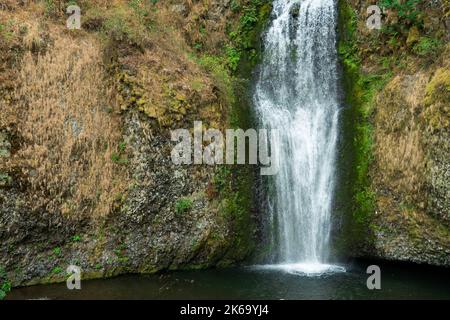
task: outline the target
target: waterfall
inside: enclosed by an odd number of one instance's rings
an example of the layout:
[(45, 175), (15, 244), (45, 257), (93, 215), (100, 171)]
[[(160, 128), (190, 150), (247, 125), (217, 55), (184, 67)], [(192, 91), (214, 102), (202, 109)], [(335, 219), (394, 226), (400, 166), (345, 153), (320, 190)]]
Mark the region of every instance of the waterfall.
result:
[(269, 194), (273, 217), (278, 266), (306, 273), (322, 272), (326, 270), (340, 268), (326, 264), (329, 254), (330, 223), (335, 181), (336, 151), (339, 109), (336, 40), (337, 10), (335, 0), (273, 0), (273, 18), (263, 38), (263, 57), (253, 98), (257, 116), (263, 127), (278, 129), (280, 134), (272, 148), (276, 148), (279, 167), (279, 173), (271, 178), (275, 191)]

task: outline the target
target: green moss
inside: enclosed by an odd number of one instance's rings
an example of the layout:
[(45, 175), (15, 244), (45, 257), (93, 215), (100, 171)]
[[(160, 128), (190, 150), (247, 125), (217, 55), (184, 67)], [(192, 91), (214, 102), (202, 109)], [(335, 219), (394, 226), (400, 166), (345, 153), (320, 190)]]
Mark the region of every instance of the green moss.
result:
[(441, 130), (450, 127), (450, 109), (447, 107), (450, 103), (450, 71), (446, 68), (438, 68), (433, 77), (426, 87), (426, 95), (423, 101), (425, 108), (423, 115), (427, 129), (431, 131)]
[(343, 113), (343, 127), (345, 140), (354, 142), (349, 146), (348, 155), (344, 155), (345, 161), (351, 172), (347, 176), (350, 181), (349, 187), (350, 205), (346, 205), (344, 216), (344, 229), (338, 241), (338, 251), (351, 251), (357, 247), (372, 245), (372, 231), (370, 226), (375, 207), (375, 194), (371, 187), (369, 172), (370, 166), (373, 159), (373, 129), (371, 120), (373, 112), (373, 101), (376, 94), (385, 84), (392, 75), (387, 71), (379, 75), (369, 75), (363, 74), (360, 67), (361, 61), (356, 34), (357, 22), (356, 14), (350, 5), (345, 1), (341, 0), (339, 4), (339, 30), (340, 38), (338, 50), (343, 68), (343, 83), (345, 94), (345, 102), (348, 107)]
[(450, 102), (450, 71), (445, 68), (439, 68), (435, 73), (431, 81), (427, 85), (426, 89), (426, 93), (425, 104), (430, 105), (436, 102), (441, 101), (446, 103)]
[[(232, 228), (233, 236), (229, 238), (227, 254), (220, 261), (220, 266), (225, 266), (244, 259), (250, 256), (255, 247), (253, 232), (255, 225), (251, 216), (251, 212), (253, 200), (252, 187), (254, 179), (252, 167), (243, 165), (231, 165), (229, 166), (223, 166), (218, 168), (214, 181), (217, 186), (219, 194), (219, 212), (224, 220)], [(221, 242), (221, 239), (216, 240)]]

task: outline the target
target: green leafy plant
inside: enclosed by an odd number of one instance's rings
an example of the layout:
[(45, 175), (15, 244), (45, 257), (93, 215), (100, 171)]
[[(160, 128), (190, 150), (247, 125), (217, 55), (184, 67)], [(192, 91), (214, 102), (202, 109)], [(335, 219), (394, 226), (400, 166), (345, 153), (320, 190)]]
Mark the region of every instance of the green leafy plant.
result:
[(57, 266), (58, 267), (53, 268), (51, 272), (53, 274), (60, 274), (64, 271), (63, 270), (61, 267)]
[(203, 44), (199, 42), (198, 42), (194, 44), (194, 49), (199, 51), (203, 48)]
[(60, 247), (55, 247), (52, 251), (54, 255), (58, 256), (60, 255), (62, 251)]
[(121, 151), (121, 153), (125, 152), (127, 144), (125, 143), (127, 142), (120, 142), (118, 148), (120, 153)]
[(244, 13), (240, 20), (241, 28), (244, 30), (250, 30), (255, 26), (258, 21), (258, 13), (255, 7), (251, 6), (252, 7), (245, 7), (244, 9)]
[(225, 48), (225, 56), (227, 59), (229, 69), (233, 72), (235, 72), (240, 61), (244, 56), (253, 65), (257, 63), (258, 59), (257, 51), (255, 48), (255, 41), (270, 13), (271, 6), (269, 1), (262, 0), (251, 0), (242, 7), (236, 2), (233, 6), (232, 2), (232, 11), (235, 12), (242, 11), (238, 24), (234, 28), (230, 26), (228, 34), (232, 44)]
[(235, 48), (229, 46), (226, 48), (227, 60), (229, 68), (233, 71), (236, 71), (240, 60), (241, 58), (241, 53)]
[(75, 235), (70, 239), (74, 242), (78, 242), (81, 241), (81, 236), (79, 235)]
[(111, 160), (115, 163), (120, 165), (124, 165), (128, 164), (128, 157), (126, 153), (126, 146), (127, 146), (126, 142), (120, 142), (118, 146), (117, 152), (113, 152), (111, 155)]
[(176, 203), (175, 207), (177, 214), (182, 214), (188, 211), (192, 208), (192, 204), (193, 204), (192, 200), (188, 198), (180, 198)]
[(413, 47), (413, 52), (420, 56), (427, 56), (431, 55), (436, 52), (437, 52), (437, 50), (441, 44), (439, 40), (433, 38), (427, 37), (421, 37), (417, 44)]
[(241, 7), (240, 6), (238, 1), (236, 0), (232, 0), (231, 3), (231, 8), (232, 12), (236, 13), (237, 12), (239, 11)]
[(399, 18), (405, 22), (410, 22), (414, 24), (418, 24), (418, 17), (420, 13), (418, 6), (423, 0), (408, 0), (404, 1), (394, 0), (380, 0), (379, 4), (382, 8), (394, 10), (397, 12)]

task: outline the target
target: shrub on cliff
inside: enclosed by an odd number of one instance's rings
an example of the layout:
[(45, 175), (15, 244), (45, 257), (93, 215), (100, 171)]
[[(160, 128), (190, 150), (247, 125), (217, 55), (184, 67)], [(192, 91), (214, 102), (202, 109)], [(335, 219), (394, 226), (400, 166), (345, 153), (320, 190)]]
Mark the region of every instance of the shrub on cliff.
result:
[(11, 284), (7, 278), (7, 275), (5, 271), (1, 266), (0, 268), (0, 300), (4, 299), (6, 295), (11, 289)]

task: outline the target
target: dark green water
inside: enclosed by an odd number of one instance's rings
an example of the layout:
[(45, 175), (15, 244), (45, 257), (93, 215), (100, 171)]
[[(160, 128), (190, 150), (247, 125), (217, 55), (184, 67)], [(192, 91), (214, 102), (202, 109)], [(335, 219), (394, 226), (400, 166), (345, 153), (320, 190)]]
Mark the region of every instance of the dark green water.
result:
[(424, 268), (407, 265), (385, 265), (381, 263), (381, 290), (369, 290), (366, 285), (368, 275), (364, 272), (369, 264), (346, 266), (348, 272), (330, 274), (317, 277), (310, 277), (292, 274), (280, 271), (256, 270), (251, 268), (174, 272), (148, 276), (136, 275), (123, 276), (110, 279), (83, 281), (81, 290), (69, 291), (65, 284), (45, 285), (14, 289), (6, 299), (450, 299), (450, 270), (446, 269)]

